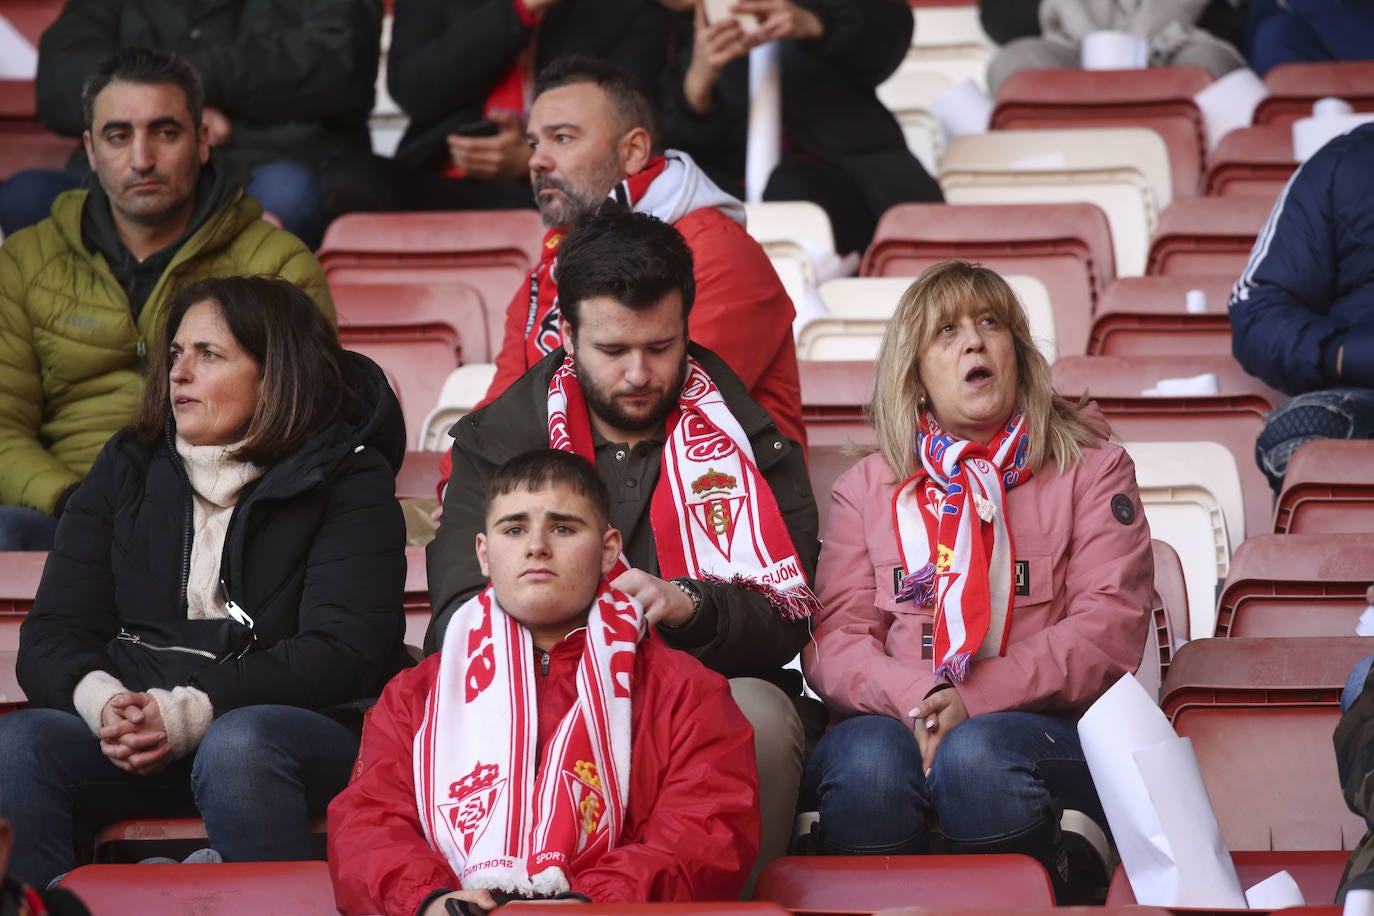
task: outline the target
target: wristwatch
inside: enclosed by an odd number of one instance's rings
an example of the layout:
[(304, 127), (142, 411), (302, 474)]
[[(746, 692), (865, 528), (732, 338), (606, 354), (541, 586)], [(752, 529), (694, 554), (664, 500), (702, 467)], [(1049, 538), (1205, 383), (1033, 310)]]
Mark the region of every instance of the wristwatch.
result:
[(678, 589), (692, 601), (692, 615), (694, 616), (699, 612), (702, 602), (702, 595), (699, 589), (693, 581), (685, 577), (677, 577), (670, 580), (670, 583)]

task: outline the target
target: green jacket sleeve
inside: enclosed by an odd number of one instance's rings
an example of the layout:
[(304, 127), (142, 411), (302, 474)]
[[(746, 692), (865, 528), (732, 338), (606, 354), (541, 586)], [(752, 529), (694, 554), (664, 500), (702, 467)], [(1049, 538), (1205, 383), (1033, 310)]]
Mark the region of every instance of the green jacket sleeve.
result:
[(40, 440), (44, 401), (38, 357), (35, 349), (31, 324), (25, 308), (26, 291), (20, 268), (11, 250), (0, 247), (0, 470), (0, 505), (21, 505), (52, 514), (61, 495), (80, 480), (80, 476), (54, 457)]

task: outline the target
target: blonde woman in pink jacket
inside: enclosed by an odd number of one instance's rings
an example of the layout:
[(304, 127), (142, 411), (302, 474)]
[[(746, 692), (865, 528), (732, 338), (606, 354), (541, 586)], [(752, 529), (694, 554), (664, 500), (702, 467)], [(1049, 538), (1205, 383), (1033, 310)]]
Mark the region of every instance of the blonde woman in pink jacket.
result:
[(1053, 394), (1047, 363), (1032, 342), (1025, 314), (1004, 279), (986, 268), (950, 260), (930, 268), (905, 292), (882, 342), (871, 414), (880, 447), (836, 481), (817, 574), (817, 592), (824, 607), (815, 639), (803, 653), (806, 677), (840, 721), (822, 738), (806, 768), (802, 794), (821, 814), (812, 836), (822, 853), (890, 854), (930, 852), (935, 821), (947, 852), (1021, 852), (1045, 864), (1061, 898), (1068, 885), (1059, 816), (1065, 807), (1080, 811), (1108, 829), (1076, 733), (1075, 721), (1099, 694), (1142, 659), (1153, 575), (1149, 534), (1131, 461), (1094, 406), (1074, 405)]

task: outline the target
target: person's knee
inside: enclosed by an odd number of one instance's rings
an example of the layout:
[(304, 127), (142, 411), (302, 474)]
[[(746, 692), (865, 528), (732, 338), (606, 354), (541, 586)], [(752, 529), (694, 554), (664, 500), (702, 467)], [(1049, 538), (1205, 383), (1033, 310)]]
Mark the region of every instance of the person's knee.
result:
[(756, 750), (761, 771), (765, 771), (764, 758), (780, 763), (795, 761), (795, 768), (799, 770), (804, 746), (804, 733), (801, 721), (793, 703), (781, 689), (767, 681), (756, 678), (732, 678), (729, 682), (732, 698), (754, 730)]
[(880, 799), (905, 789), (911, 783), (912, 775), (922, 771), (920, 750), (914, 735), (901, 721), (885, 716), (869, 715), (847, 719), (831, 729), (821, 741), (813, 755), (817, 790), (822, 796), (838, 788), (850, 786), (864, 787), (865, 791)]
[(287, 230), (291, 231), (312, 247), (318, 244), (324, 221), (324, 208), (320, 181), (312, 170), (301, 164), (283, 161), (275, 161), (256, 167), (248, 192), (260, 202), (265, 210), (275, 215)]
[(9, 505), (0, 507), (0, 551), (38, 551), (51, 549), (57, 525), (56, 518), (26, 507)]
[(279, 748), (283, 728), (288, 727), (273, 713), (275, 706), (249, 706), (229, 711), (215, 720), (205, 734), (196, 751), (192, 767), (192, 784), (198, 798), (207, 789), (251, 786), (264, 769), (277, 766), (283, 758), (289, 758)]

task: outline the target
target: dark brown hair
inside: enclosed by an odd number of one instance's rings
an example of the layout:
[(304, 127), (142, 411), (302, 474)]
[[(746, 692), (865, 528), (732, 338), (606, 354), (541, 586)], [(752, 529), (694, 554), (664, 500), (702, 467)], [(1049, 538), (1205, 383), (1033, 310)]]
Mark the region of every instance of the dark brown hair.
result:
[(496, 498), (518, 490), (536, 491), (557, 486), (567, 486), (590, 501), (597, 515), (596, 522), (604, 525), (609, 520), (609, 492), (596, 467), (586, 459), (574, 453), (553, 449), (538, 449), (520, 454), (501, 465), (489, 479), (483, 497), (483, 518), (487, 517)]
[(615, 113), (619, 134), (623, 135), (634, 128), (642, 128), (649, 136), (652, 153), (662, 152), (662, 140), (657, 118), (644, 90), (627, 71), (607, 61), (587, 56), (573, 54), (560, 57), (547, 64), (536, 76), (534, 94), (536, 98), (547, 91), (575, 84), (594, 84), (604, 92)]
[(150, 85), (168, 84), (176, 86), (184, 95), (193, 128), (199, 129), (202, 121), (204, 102), (204, 91), (201, 78), (192, 65), (182, 58), (168, 51), (137, 47), (120, 48), (101, 61), (83, 85), (81, 100), (85, 130), (93, 130), (93, 114), (96, 97), (109, 85), (116, 82)]
[(140, 408), (132, 428), (136, 439), (150, 445), (163, 435), (170, 407), (169, 380), (171, 345), (186, 313), (195, 305), (207, 302), (215, 305), (235, 341), (256, 361), (262, 381), (261, 396), (249, 422), (242, 445), (232, 457), (266, 466), (282, 460), (345, 414), (355, 398), (344, 377), (343, 353), (334, 328), (313, 300), (291, 282), (273, 277), (229, 277), (204, 279), (179, 289), (170, 300), (160, 343), (151, 350)]

